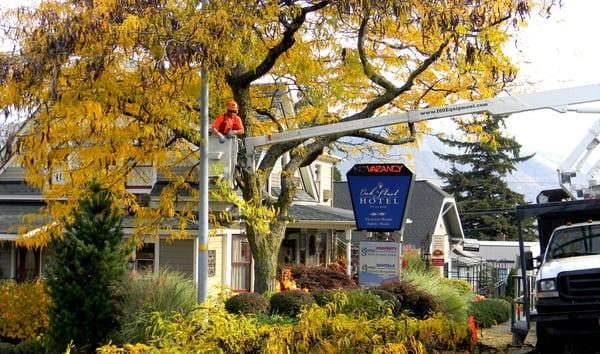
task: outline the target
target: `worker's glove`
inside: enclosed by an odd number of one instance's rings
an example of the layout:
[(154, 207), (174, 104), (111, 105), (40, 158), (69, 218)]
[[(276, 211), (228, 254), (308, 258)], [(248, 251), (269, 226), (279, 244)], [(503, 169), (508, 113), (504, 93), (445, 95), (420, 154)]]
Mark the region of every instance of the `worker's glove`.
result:
[(236, 135), (233, 131), (229, 131), (227, 134), (227, 137), (231, 139), (235, 138), (236, 136)]
[(226, 139), (225, 139), (224, 135), (219, 133), (218, 135), (218, 139), (221, 144), (225, 143)]

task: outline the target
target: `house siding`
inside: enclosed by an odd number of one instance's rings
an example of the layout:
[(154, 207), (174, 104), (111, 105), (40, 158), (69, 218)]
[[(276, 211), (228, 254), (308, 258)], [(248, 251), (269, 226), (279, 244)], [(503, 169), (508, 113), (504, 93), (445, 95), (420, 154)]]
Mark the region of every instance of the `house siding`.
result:
[(223, 281), (223, 252), (224, 246), (223, 248), (224, 236), (219, 235), (209, 237), (208, 248), (209, 251), (214, 250), (215, 252), (215, 272), (213, 276), (209, 276), (207, 281), (208, 291), (211, 293), (220, 290), (224, 282)]
[(194, 270), (194, 266), (193, 262), (194, 256), (194, 242), (193, 238), (188, 240), (175, 240), (177, 241), (160, 240), (159, 255), (160, 268), (165, 269), (166, 268), (170, 270), (179, 272), (192, 278)]

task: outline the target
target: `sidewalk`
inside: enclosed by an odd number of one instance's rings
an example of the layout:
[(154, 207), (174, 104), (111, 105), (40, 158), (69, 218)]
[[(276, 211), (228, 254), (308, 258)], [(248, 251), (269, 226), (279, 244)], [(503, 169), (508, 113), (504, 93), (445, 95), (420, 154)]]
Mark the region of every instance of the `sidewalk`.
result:
[[(521, 346), (512, 346), (512, 334), (510, 330), (510, 321), (508, 321), (486, 329), (479, 329), (478, 332), (479, 342), (484, 345), (495, 349), (499, 353), (526, 353), (532, 351), (535, 345), (536, 340), (535, 335), (535, 327), (531, 328), (526, 338), (525, 343)], [(532, 323), (532, 327), (536, 324)]]

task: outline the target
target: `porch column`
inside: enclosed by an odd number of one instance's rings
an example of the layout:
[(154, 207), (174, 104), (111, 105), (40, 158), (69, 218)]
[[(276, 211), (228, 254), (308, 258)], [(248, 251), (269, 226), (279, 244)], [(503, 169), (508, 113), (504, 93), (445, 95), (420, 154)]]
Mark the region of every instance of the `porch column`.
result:
[(352, 265), (351, 254), (352, 248), (351, 239), (352, 231), (351, 229), (347, 229), (346, 231), (345, 229), (346, 252), (346, 257), (347, 263), (346, 268), (346, 272), (348, 276), (352, 277)]
[(16, 277), (16, 247), (14, 242), (12, 242), (11, 251), (11, 273), (10, 275), (11, 279), (15, 279)]

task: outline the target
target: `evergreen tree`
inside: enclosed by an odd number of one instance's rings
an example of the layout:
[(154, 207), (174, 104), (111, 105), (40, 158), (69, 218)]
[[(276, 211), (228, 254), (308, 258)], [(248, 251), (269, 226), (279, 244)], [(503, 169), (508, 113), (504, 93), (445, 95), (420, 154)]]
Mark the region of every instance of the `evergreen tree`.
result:
[[(521, 145), (513, 138), (503, 135), (504, 120), (500, 117), (487, 117), (471, 120), (460, 126), (468, 137), (475, 135), (474, 139), (459, 140), (439, 138), (443, 143), (459, 150), (458, 153), (433, 153), (438, 157), (452, 163), (451, 169), (446, 173), (435, 168), (435, 173), (445, 181), (443, 189), (455, 197), (461, 216), (461, 220), (467, 237), (486, 240), (495, 240), (499, 238), (514, 240), (518, 238), (517, 222), (515, 216), (515, 206), (525, 202), (523, 195), (512, 191), (503, 179), (516, 169), (516, 164), (530, 159), (533, 155), (525, 156), (520, 155)], [(523, 221), (524, 234), (527, 239), (533, 237), (533, 226), (531, 221)]]
[(112, 286), (126, 274), (128, 252), (122, 245), (122, 234), (121, 222), (109, 191), (102, 188), (98, 182), (94, 181), (90, 184), (87, 195), (79, 199), (78, 206), (71, 211), (72, 222), (65, 219), (65, 226), (62, 236), (53, 238), (51, 246), (55, 253), (49, 265), (47, 284), (53, 304), (49, 311), (50, 326), (47, 338), (47, 347), (51, 353), (62, 353), (72, 340), (75, 352), (94, 352), (96, 348), (106, 343), (109, 333), (116, 329), (117, 323), (115, 310), (119, 300)]

